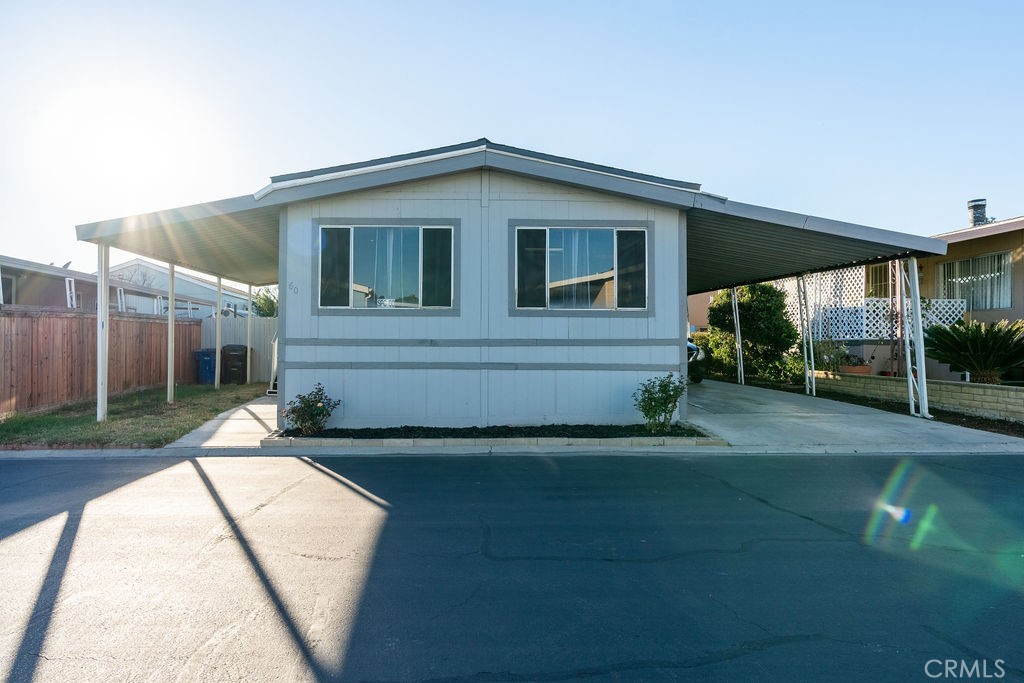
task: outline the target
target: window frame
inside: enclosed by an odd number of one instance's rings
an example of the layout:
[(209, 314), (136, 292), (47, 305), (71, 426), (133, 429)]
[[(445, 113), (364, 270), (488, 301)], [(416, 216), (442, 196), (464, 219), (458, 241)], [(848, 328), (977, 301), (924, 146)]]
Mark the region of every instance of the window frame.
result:
[[(313, 241), (317, 267), (313, 269), (312, 286), (316, 294), (312, 299), (312, 307), (314, 315), (456, 315), (458, 311), (457, 293), (458, 289), (458, 247), (459, 221), (447, 219), (414, 220), (410, 219), (346, 219), (319, 219), (314, 221)], [(394, 306), (352, 307), (353, 279), (355, 261), (355, 230), (360, 229), (378, 229), (382, 228), (417, 229), (418, 274), (416, 306)], [(422, 306), (424, 282), (424, 257), (423, 239), (425, 229), (443, 229), (448, 231), (450, 240), (450, 271), (449, 276), (450, 304), (446, 306)], [(323, 292), (321, 277), (324, 253), (322, 247), (324, 229), (348, 229), (349, 257), (348, 270), (349, 276), (348, 305), (324, 305), (322, 301)]]
[[(510, 220), (510, 315), (570, 316), (607, 316), (616, 317), (649, 316), (654, 314), (653, 289), (652, 284), (653, 276), (652, 239), (653, 221), (520, 221)], [(612, 252), (615, 275), (613, 290), (614, 308), (551, 308), (550, 230), (610, 230), (613, 234)], [(545, 307), (527, 307), (519, 305), (519, 234), (521, 230), (545, 230), (544, 277)], [(642, 307), (618, 307), (619, 291), (618, 268), (619, 248), (618, 233), (623, 231), (642, 232), (644, 237), (644, 296), (646, 305)]]
[[(936, 293), (947, 299), (964, 299), (968, 310), (980, 311), (991, 310), (1007, 310), (1013, 308), (1013, 282), (1012, 278), (1013, 264), (1012, 250), (1001, 250), (947, 260), (939, 263), (936, 269)], [(966, 296), (957, 297), (948, 295), (947, 281), (945, 277), (946, 268), (952, 266), (959, 269), (961, 264), (968, 263), (971, 274), (967, 277), (974, 278), (975, 264), (979, 260), (993, 257), (1002, 257), (1005, 264), (1006, 294), (1007, 298), (1005, 306), (985, 307), (979, 307), (974, 304), (974, 299), (977, 293), (968, 283), (954, 283), (969, 287)]]
[[(890, 299), (892, 295), (892, 284), (890, 274), (890, 262), (880, 262), (882, 263), (867, 264), (865, 267), (865, 298)], [(876, 289), (884, 289), (884, 293), (877, 292)], [(878, 277), (878, 273), (884, 273), (884, 277)]]
[[(0, 299), (4, 305), (14, 305), (17, 294), (16, 289), (16, 285), (17, 279), (15, 275), (1, 274), (0, 279)], [(2, 293), (6, 292), (10, 295), (8, 296)], [(7, 283), (7, 287), (3, 286)]]

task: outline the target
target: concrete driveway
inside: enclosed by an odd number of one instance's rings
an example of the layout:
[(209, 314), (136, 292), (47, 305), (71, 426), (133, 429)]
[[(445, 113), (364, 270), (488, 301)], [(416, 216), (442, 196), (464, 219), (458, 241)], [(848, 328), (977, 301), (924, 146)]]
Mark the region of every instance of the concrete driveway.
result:
[(688, 421), (728, 441), (733, 452), (820, 453), (959, 453), (992, 452), (1024, 453), (1024, 439), (965, 428), (836, 401), (779, 391), (712, 381), (690, 385), (688, 396)]
[[(1019, 494), (1024, 481), (1021, 459), (1002, 455), (908, 459), (864, 456), (806, 457), (760, 455), (725, 458), (509, 457), (461, 458), (138, 458), (48, 461), (0, 460), (0, 673), (12, 681), (446, 681), (456, 683), (547, 681), (929, 681), (949, 663), (1005, 681), (1024, 681), (1024, 505)], [(881, 503), (902, 508), (892, 516)]]

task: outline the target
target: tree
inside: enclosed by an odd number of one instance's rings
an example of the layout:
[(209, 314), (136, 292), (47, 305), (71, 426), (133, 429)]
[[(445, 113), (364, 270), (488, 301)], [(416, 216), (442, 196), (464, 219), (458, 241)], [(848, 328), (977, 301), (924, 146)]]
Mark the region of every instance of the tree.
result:
[(114, 277), (126, 283), (146, 287), (154, 288), (156, 285), (156, 278), (154, 274), (145, 270), (138, 266), (116, 273)]
[(937, 325), (929, 327), (925, 332), (924, 343), (926, 355), (940, 362), (949, 364), (952, 371), (969, 371), (971, 383), (999, 384), (1002, 374), (1007, 370), (1024, 364), (1024, 321), (1019, 320), (1009, 323), (1006, 319), (991, 325), (976, 321), (967, 323), (961, 320), (948, 327)]
[[(775, 381), (788, 379), (792, 372), (787, 354), (799, 338), (799, 333), (786, 314), (784, 292), (769, 284), (755, 284), (737, 288), (737, 298), (745, 367), (749, 367), (756, 375)], [(717, 343), (713, 344), (715, 355), (721, 357), (729, 346), (735, 348), (734, 322), (730, 291), (722, 290), (713, 299), (709, 307), (708, 318), (711, 336)]]
[(278, 292), (276, 287), (267, 287), (258, 289), (253, 299), (253, 311), (257, 317), (276, 317), (278, 314)]

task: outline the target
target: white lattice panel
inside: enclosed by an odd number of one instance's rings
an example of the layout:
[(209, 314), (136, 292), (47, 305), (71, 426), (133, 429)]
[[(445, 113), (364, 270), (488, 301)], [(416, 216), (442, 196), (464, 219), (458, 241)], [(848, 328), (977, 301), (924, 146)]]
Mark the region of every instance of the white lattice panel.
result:
[(865, 320), (864, 339), (871, 339), (887, 340), (895, 338), (898, 328), (899, 322), (895, 314), (896, 309), (889, 298), (864, 298)]
[(937, 324), (948, 326), (963, 318), (966, 311), (966, 299), (923, 299), (922, 304), (922, 325), (926, 328), (931, 325)]
[[(806, 276), (808, 298), (811, 311), (812, 336), (816, 339), (852, 340), (870, 339), (889, 340), (895, 337), (899, 324), (894, 314), (893, 303), (887, 298), (865, 298), (865, 267), (859, 266)], [(925, 328), (934, 324), (949, 325), (962, 318), (967, 307), (964, 299), (922, 299), (922, 323)], [(796, 278), (787, 278), (772, 283), (786, 294), (786, 312), (791, 321), (799, 327), (799, 307)]]
[[(815, 274), (806, 276), (808, 298), (811, 311), (811, 324), (813, 336), (818, 339), (864, 339), (865, 316), (863, 301), (865, 270), (863, 266), (849, 268)], [(772, 283), (786, 293), (787, 314), (794, 325), (799, 325), (799, 315), (796, 278), (788, 278)]]

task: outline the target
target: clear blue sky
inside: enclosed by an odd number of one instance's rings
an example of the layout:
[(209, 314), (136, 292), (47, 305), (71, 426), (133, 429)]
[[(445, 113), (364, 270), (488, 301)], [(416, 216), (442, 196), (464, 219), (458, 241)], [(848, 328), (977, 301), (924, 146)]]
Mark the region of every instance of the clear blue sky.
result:
[(990, 214), (1002, 219), (1024, 214), (1024, 143), (1022, 139), (1024, 2), (554, 2), (195, 2), (34, 2), (0, 3), (0, 254), (94, 271), (95, 247), (75, 241), (76, 224), (255, 192), (277, 174), (396, 154), (484, 137), (506, 144), (703, 184), (705, 190), (746, 202), (918, 234), (933, 234), (965, 226), (967, 199), (986, 196)]

